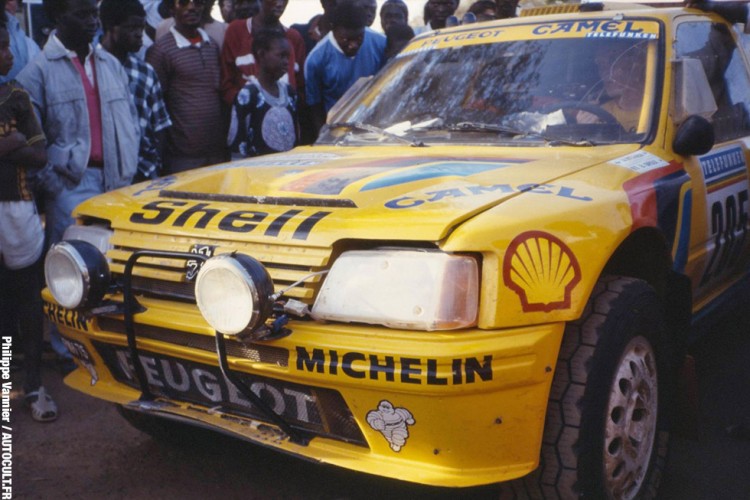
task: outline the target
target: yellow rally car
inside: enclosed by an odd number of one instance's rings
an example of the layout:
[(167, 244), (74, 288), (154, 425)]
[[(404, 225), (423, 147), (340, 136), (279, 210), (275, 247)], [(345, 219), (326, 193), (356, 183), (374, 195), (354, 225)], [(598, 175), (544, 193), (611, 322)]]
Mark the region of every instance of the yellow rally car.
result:
[(750, 86), (748, 64), (735, 28), (718, 16), (691, 9), (591, 4), (579, 11), (460, 26), (419, 36), (377, 76), (357, 86), (333, 110), (316, 146), (223, 164), (134, 186), (91, 199), (77, 208), (77, 223), (46, 257), (46, 313), (59, 327), (80, 366), (65, 381), (80, 391), (117, 404), (125, 419), (154, 434), (178, 421), (210, 428), (305, 458), (406, 481), (455, 487), (504, 482), (520, 494), (551, 497), (630, 498), (654, 496), (667, 454), (678, 370), (690, 339), (691, 323), (729, 296), (748, 270), (748, 138), (750, 134)]

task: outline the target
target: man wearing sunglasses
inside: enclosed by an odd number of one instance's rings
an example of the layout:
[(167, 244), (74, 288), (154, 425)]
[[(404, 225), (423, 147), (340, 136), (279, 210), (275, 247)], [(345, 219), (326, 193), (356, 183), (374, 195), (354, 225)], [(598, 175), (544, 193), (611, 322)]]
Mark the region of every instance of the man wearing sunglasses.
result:
[(163, 90), (167, 108), (173, 124), (167, 131), (167, 140), (164, 152), (164, 165), (168, 173), (175, 173), (203, 166), (222, 162), (228, 159), (226, 144), (228, 108), (223, 105), (220, 94), (219, 46), (201, 27), (203, 11), (206, 5), (205, 0), (165, 0), (161, 3), (168, 6), (175, 23), (166, 35), (158, 38), (147, 54), (147, 61), (155, 69)]

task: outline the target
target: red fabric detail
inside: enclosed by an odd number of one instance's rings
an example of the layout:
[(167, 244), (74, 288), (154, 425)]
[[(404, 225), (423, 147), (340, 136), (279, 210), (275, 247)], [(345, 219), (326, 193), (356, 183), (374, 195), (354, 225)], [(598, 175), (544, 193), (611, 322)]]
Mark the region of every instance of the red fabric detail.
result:
[(93, 85), (87, 76), (85, 69), (78, 57), (72, 59), (74, 66), (77, 70), (81, 78), (85, 93), (89, 119), (91, 139), (91, 150), (89, 160), (89, 164), (102, 165), (104, 157), (103, 152), (101, 105), (96, 84), (96, 69), (93, 59), (91, 62), (94, 79)]

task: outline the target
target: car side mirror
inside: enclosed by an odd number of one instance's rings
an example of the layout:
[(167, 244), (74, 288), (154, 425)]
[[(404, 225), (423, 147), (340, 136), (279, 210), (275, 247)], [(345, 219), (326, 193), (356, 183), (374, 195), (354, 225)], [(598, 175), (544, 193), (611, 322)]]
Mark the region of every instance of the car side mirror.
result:
[(682, 156), (687, 156), (702, 155), (708, 153), (713, 147), (715, 140), (713, 126), (708, 120), (698, 115), (691, 115), (679, 126), (675, 135), (672, 146), (673, 151)]

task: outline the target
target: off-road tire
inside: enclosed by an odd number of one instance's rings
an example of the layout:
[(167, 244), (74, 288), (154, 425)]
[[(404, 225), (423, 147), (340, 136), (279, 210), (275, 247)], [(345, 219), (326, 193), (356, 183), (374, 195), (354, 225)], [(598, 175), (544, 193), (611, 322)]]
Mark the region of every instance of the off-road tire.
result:
[[(668, 411), (673, 369), (669, 362), (672, 358), (660, 301), (654, 289), (644, 281), (625, 277), (605, 277), (598, 282), (581, 318), (566, 326), (549, 398), (539, 469), (524, 478), (501, 485), (501, 498), (570, 499), (578, 498), (613, 499), (654, 499), (666, 462), (669, 440)], [(636, 459), (629, 461), (627, 452), (634, 452)]]

